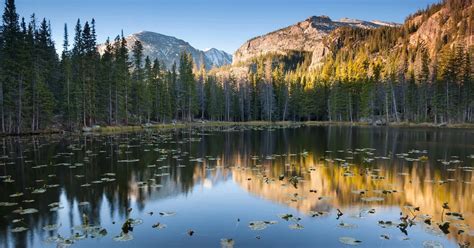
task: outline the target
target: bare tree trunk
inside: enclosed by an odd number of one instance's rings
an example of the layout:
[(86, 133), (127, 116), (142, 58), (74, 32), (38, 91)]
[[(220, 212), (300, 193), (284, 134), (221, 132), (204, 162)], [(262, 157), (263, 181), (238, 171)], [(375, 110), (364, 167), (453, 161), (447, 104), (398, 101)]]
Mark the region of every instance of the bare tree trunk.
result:
[(23, 76), (20, 76), (20, 78), (18, 82), (18, 87), (19, 92), (18, 99), (18, 115), (17, 119), (18, 123), (17, 130), (17, 134), (19, 134), (21, 133), (22, 119), (22, 101), (23, 89), (22, 84)]
[(1, 125), (2, 133), (5, 133), (5, 123), (4, 106), (4, 102), (3, 85), (3, 81), (0, 81), (0, 103)]
[(125, 87), (125, 125), (128, 125), (128, 87)]
[(284, 109), (282, 117), (282, 121), (284, 121), (286, 119), (288, 104), (288, 93), (286, 88), (285, 90), (285, 98)]
[(118, 122), (118, 114), (119, 110), (118, 97), (118, 90), (116, 85), (115, 90), (115, 123), (117, 126)]
[(109, 102), (108, 107), (109, 113), (108, 120), (108, 124), (111, 125), (112, 121), (112, 87), (110, 82), (110, 78), (109, 81)]
[(445, 113), (446, 117), (446, 121), (449, 122), (449, 84), (447, 79), (446, 81), (446, 111)]
[(390, 82), (390, 86), (392, 95), (392, 98), (393, 108), (395, 116), (397, 122), (400, 122), (400, 118), (399, 120), (397, 105), (395, 95), (395, 91), (393, 85), (393, 84), (394, 83)]
[(385, 90), (385, 109), (386, 121), (388, 124), (389, 120), (389, 102), (388, 97), (389, 93), (388, 90)]

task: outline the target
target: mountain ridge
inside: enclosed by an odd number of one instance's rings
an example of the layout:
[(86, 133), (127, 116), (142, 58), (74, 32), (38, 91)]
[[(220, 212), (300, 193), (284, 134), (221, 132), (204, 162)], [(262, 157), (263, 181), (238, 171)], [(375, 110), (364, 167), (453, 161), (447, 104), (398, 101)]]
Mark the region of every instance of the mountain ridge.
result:
[[(148, 57), (152, 60), (157, 59), (164, 64), (167, 69), (170, 69), (174, 63), (179, 64), (179, 54), (184, 51), (190, 53), (196, 66), (200, 68), (204, 62), (205, 69), (209, 69), (229, 64), (232, 62), (232, 56), (224, 51), (214, 48), (210, 48), (206, 51), (201, 50), (194, 47), (188, 42), (182, 39), (175, 37), (151, 31), (139, 31), (141, 32), (134, 33), (125, 37), (129, 51), (133, 49), (135, 41), (139, 40), (143, 46), (144, 57)], [(102, 54), (105, 49), (105, 44), (100, 44), (98, 47), (98, 51)]]
[(233, 56), (233, 65), (237, 65), (241, 63), (245, 63), (255, 57), (271, 53), (283, 55), (290, 51), (301, 51), (313, 53), (313, 60), (312, 67), (315, 67), (328, 52), (328, 47), (323, 44), (323, 38), (336, 29), (342, 27), (354, 27), (367, 29), (371, 29), (386, 26), (396, 26), (400, 24), (380, 21), (373, 22), (347, 18), (333, 21), (329, 16), (323, 15), (318, 16), (311, 16), (302, 21), (298, 22), (294, 24), (268, 33), (263, 35), (252, 38), (247, 41), (240, 47), (235, 52)]

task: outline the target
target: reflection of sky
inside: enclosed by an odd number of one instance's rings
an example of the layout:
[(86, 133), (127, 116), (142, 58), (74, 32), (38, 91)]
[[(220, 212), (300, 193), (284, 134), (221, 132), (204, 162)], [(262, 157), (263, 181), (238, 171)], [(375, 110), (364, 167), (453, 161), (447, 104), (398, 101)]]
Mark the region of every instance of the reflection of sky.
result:
[[(135, 227), (133, 234), (134, 240), (123, 243), (109, 241), (112, 237), (119, 234), (122, 221), (118, 216), (110, 216), (108, 201), (104, 197), (101, 204), (101, 219), (103, 226), (107, 228), (109, 234), (101, 239), (88, 239), (77, 242), (73, 247), (152, 247), (156, 246), (167, 247), (218, 247), (220, 238), (232, 238), (236, 240), (236, 246), (241, 247), (255, 246), (264, 247), (306, 247), (310, 244), (316, 244), (320, 247), (341, 247), (338, 238), (342, 236), (354, 237), (364, 242), (359, 247), (420, 247), (425, 240), (436, 240), (443, 243), (447, 247), (456, 247), (453, 241), (448, 242), (442, 238), (427, 234), (421, 230), (421, 226), (409, 229), (410, 240), (401, 241), (403, 236), (399, 230), (395, 228), (383, 229), (376, 224), (380, 220), (398, 220), (400, 207), (377, 207), (377, 213), (372, 216), (368, 216), (361, 220), (350, 216), (358, 213), (358, 209), (341, 209), (345, 214), (342, 219), (345, 223), (356, 224), (358, 228), (350, 229), (337, 228), (339, 222), (335, 217), (334, 210), (328, 217), (312, 218), (308, 217), (294, 209), (283, 204), (278, 204), (249, 194), (231, 179), (220, 183), (217, 187), (207, 188), (200, 184), (195, 185), (189, 194), (183, 194), (170, 198), (149, 200), (142, 212), (135, 210), (130, 213), (131, 218), (139, 217), (144, 219), (144, 224)], [(277, 214), (290, 213), (304, 218), (299, 223), (306, 228), (302, 230), (289, 230), (288, 225), (293, 223), (279, 219)], [(261, 231), (251, 231), (248, 227), (248, 223), (255, 220), (277, 220), (279, 223)], [(60, 210), (59, 217), (63, 225), (60, 232), (65, 234), (70, 228), (68, 221), (70, 217), (67, 208)], [(175, 216), (167, 217), (158, 216), (160, 211), (173, 211), (177, 213)], [(157, 222), (166, 224), (167, 228), (160, 230), (156, 230), (150, 227)], [(80, 224), (78, 211), (74, 211), (74, 224)], [(387, 241), (377, 238), (382, 234), (390, 236), (391, 240)], [(190, 229), (195, 230), (195, 235), (190, 237), (185, 233)], [(132, 202), (130, 206), (136, 210), (136, 202)], [(65, 199), (62, 195), (61, 202), (66, 206)], [(153, 216), (147, 215), (151, 211), (155, 212)], [(260, 240), (255, 239), (257, 235), (262, 236)], [(115, 225), (110, 224), (115, 220)]]
[[(316, 139), (299, 140), (300, 134), (309, 137), (321, 137), (319, 132), (332, 134), (323, 128), (306, 129), (268, 132), (253, 132), (250, 140), (237, 140), (248, 133), (219, 134), (189, 146), (191, 156), (200, 157), (209, 154), (221, 157), (220, 161), (179, 168), (169, 170), (173, 173), (160, 181), (164, 187), (144, 193), (142, 189), (138, 189), (135, 180), (145, 180), (154, 169), (142, 168), (139, 164), (121, 165), (117, 167), (117, 186), (126, 184), (131, 187), (118, 189), (113, 186), (96, 185), (78, 192), (64, 186), (57, 197), (65, 208), (59, 210), (57, 219), (62, 223), (60, 234), (67, 237), (73, 234), (70, 227), (82, 224), (77, 199), (93, 196), (80, 194), (87, 191), (99, 195), (94, 212), (97, 218), (90, 221), (96, 225), (99, 220), (109, 235), (100, 239), (89, 239), (78, 241), (73, 247), (137, 247), (161, 245), (165, 247), (192, 246), (217, 247), (221, 238), (235, 238), (237, 246), (301, 247), (311, 244), (340, 247), (339, 236), (348, 236), (363, 240), (362, 247), (394, 247), (407, 246), (420, 247), (424, 240), (438, 240), (447, 247), (455, 247), (455, 239), (430, 235), (423, 231), (421, 224), (409, 229), (409, 241), (400, 241), (401, 233), (397, 228), (383, 229), (376, 224), (380, 220), (397, 222), (400, 210), (399, 206), (411, 203), (422, 205), (422, 212), (439, 216), (439, 208), (444, 200), (448, 199), (453, 210), (464, 210), (467, 223), (473, 223), (472, 207), (469, 203), (473, 186), (455, 182), (440, 186), (423, 182), (427, 179), (441, 180), (451, 176), (434, 161), (449, 154), (459, 155), (463, 158), (473, 152), (460, 137), (461, 132), (456, 131), (441, 135), (441, 140), (408, 137), (411, 132), (398, 131), (381, 136), (385, 139), (372, 139), (374, 147), (384, 147), (375, 153), (385, 155), (391, 152), (405, 152), (413, 148), (422, 149), (429, 140), (429, 150), (430, 164), (407, 163), (400, 159), (375, 163), (388, 178), (389, 183), (397, 183), (404, 191), (389, 197), (382, 203), (362, 204), (358, 196), (349, 192), (364, 187), (384, 188), (383, 184), (372, 182), (370, 187), (363, 177), (343, 178), (341, 166), (331, 165), (323, 168), (319, 156), (327, 150), (368, 147), (365, 138), (373, 134), (369, 129), (337, 129), (331, 133), (337, 137), (352, 137), (359, 142), (348, 146), (345, 141), (327, 146), (328, 141), (335, 142), (332, 136)], [(310, 166), (316, 166), (316, 171), (302, 175), (306, 180), (296, 190), (291, 187), (281, 188), (278, 182), (266, 185), (258, 174), (263, 171), (272, 178), (277, 178), (280, 173), (294, 173), (283, 168), (284, 159), (259, 161), (262, 171), (229, 169), (228, 165), (252, 165), (251, 155), (283, 153), (289, 150), (297, 154), (304, 149), (310, 152), (306, 158), (296, 157), (291, 162), (300, 165), (303, 172)], [(286, 203), (290, 193), (308, 194), (311, 188), (317, 188), (322, 195), (332, 195), (333, 199), (324, 205), (331, 211), (329, 217), (311, 218), (305, 215), (319, 205), (317, 199), (308, 197), (296, 204)], [(144, 223), (135, 228), (133, 241), (122, 243), (113, 242), (112, 238), (120, 233), (120, 227), (124, 221), (122, 197), (130, 199), (129, 207), (133, 209), (129, 217), (144, 219)], [(30, 231), (20, 234), (9, 234), (10, 238), (25, 234), (31, 247), (46, 246), (42, 241), (48, 236), (46, 232)], [(287, 213), (303, 217), (300, 223), (306, 228), (302, 230), (290, 230), (286, 221), (279, 219), (277, 215)], [(258, 232), (248, 229), (248, 222), (254, 220), (276, 220), (280, 223)], [(339, 207), (344, 213), (342, 221), (359, 226), (354, 229), (339, 228), (334, 208)], [(376, 214), (360, 219), (352, 218), (363, 206), (376, 208)], [(296, 137), (284, 143), (276, 142), (288, 132)], [(150, 227), (158, 221), (169, 226), (161, 231)], [(176, 216), (162, 217), (157, 213), (170, 211), (177, 212)], [(463, 173), (463, 180), (472, 181), (472, 173)], [(402, 170), (410, 175), (409, 180), (396, 174)], [(187, 229), (192, 229), (197, 233), (192, 238), (186, 235)], [(144, 165), (156, 159), (151, 155), (142, 161)], [(388, 241), (379, 238), (381, 234), (389, 235), (392, 239)], [(141, 148), (137, 148), (132, 157), (140, 157)], [(394, 141), (403, 136), (406, 142), (390, 142), (392, 136)], [(39, 226), (53, 224), (41, 219)], [(45, 199), (43, 206), (57, 199)], [(454, 177), (459, 179), (462, 172), (458, 170)], [(204, 166), (219, 167), (208, 171)], [(459, 146), (450, 146), (454, 140)], [(147, 214), (151, 211), (155, 212), (153, 216)], [(183, 158), (182, 163), (186, 163), (187, 158)], [(242, 219), (237, 226), (237, 218)], [(106, 192), (99, 190), (108, 187)], [(47, 213), (42, 216), (54, 216)], [(36, 223), (37, 219), (30, 221)]]

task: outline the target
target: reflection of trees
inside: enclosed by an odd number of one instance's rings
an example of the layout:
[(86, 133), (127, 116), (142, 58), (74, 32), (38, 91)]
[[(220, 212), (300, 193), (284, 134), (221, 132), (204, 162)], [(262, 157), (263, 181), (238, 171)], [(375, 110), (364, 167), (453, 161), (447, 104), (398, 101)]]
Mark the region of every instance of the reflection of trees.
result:
[[(256, 131), (206, 132), (212, 135), (200, 136), (196, 130), (185, 130), (181, 132), (125, 134), (121, 135), (93, 136), (6, 138), (2, 139), (0, 152), (4, 156), (1, 160), (0, 175), (11, 175), (16, 181), (12, 184), (1, 184), (0, 201), (20, 201), (24, 199), (35, 199), (34, 203), (22, 203), (14, 207), (0, 207), (0, 214), (7, 218), (0, 218), (0, 245), (7, 246), (12, 238), (16, 247), (24, 247), (34, 239), (31, 231), (14, 234), (8, 232), (12, 219), (18, 217), (10, 212), (19, 206), (38, 208), (39, 213), (24, 216), (26, 225), (36, 233), (43, 235), (43, 226), (61, 221), (55, 212), (50, 212), (47, 204), (60, 201), (61, 194), (66, 198), (69, 226), (80, 225), (79, 216), (85, 211), (92, 223), (99, 224), (102, 218), (100, 210), (106, 200), (110, 216), (125, 217), (132, 201), (136, 202), (137, 211), (142, 211), (147, 201), (167, 198), (179, 194), (187, 194), (197, 184), (208, 180), (214, 185), (231, 177), (250, 193), (291, 206), (301, 211), (318, 210), (357, 205), (362, 205), (360, 196), (350, 192), (354, 189), (395, 189), (403, 191), (390, 196), (381, 204), (401, 206), (406, 205), (421, 206), (422, 212), (435, 216), (440, 216), (442, 202), (449, 202), (453, 211), (473, 214), (473, 190), (471, 185), (455, 182), (440, 185), (424, 182), (429, 179), (440, 180), (451, 178), (473, 181), (473, 173), (447, 172), (434, 159), (449, 159), (453, 155), (458, 155), (462, 159), (474, 150), (470, 142), (474, 138), (472, 132), (461, 130), (433, 130), (339, 127), (327, 127)], [(323, 163), (322, 157), (348, 157), (335, 151), (342, 149), (353, 149), (366, 147), (377, 148), (376, 156), (384, 156), (416, 149), (428, 149), (430, 160), (429, 164), (409, 163), (396, 159), (387, 161), (379, 160), (370, 166), (355, 161), (356, 166), (351, 167), (356, 177), (343, 177), (344, 170), (340, 167)], [(281, 173), (287, 176), (300, 176), (307, 179), (296, 188), (290, 185), (282, 188), (280, 180), (266, 184), (263, 175), (277, 179)], [(365, 171), (365, 167), (380, 168), (379, 174), (385, 176), (387, 180), (377, 181), (358, 174)], [(59, 188), (50, 188), (44, 194), (32, 195), (29, 187), (38, 188), (46, 184), (60, 184)], [(91, 182), (104, 178), (104, 173), (115, 173), (116, 182), (97, 184)], [(137, 182), (149, 182), (152, 177), (162, 188), (139, 188)], [(167, 154), (167, 160), (155, 161), (162, 156), (155, 148), (174, 149)], [(169, 164), (169, 176), (154, 177), (162, 171), (158, 167)], [(216, 160), (205, 159), (203, 163), (189, 162), (189, 157), (202, 158), (207, 156), (220, 159)], [(294, 192), (306, 198), (293, 202), (288, 200)], [(7, 197), (16, 192), (25, 192), (25, 196), (17, 199)], [(61, 163), (84, 164), (73, 169), (63, 165), (53, 166)], [(117, 163), (117, 160), (140, 159), (137, 163)], [(317, 196), (332, 196), (329, 201), (319, 201)], [(78, 207), (78, 202), (89, 201), (90, 206)], [(309, 150), (309, 156), (291, 156)], [(472, 215), (466, 218), (467, 224), (474, 225)], [(201, 137), (201, 142), (189, 142), (191, 138)], [(42, 164), (49, 166), (39, 169), (30, 168)], [(318, 189), (318, 194), (309, 194), (310, 189)], [(89, 188), (80, 187), (84, 183), (91, 183)], [(407, 172), (410, 176), (400, 176), (399, 172)], [(265, 157), (279, 154), (271, 160)], [(156, 168), (147, 168), (151, 164), (156, 164)], [(180, 163), (188, 166), (178, 169)], [(312, 166), (317, 170), (307, 172)], [(257, 171), (251, 169), (261, 165)], [(395, 186), (389, 186), (388, 182), (393, 182)], [(233, 166), (231, 170), (222, 168)], [(75, 175), (85, 175), (81, 179)], [(325, 153), (328, 149), (334, 153)], [(47, 177), (53, 173), (56, 177)]]
[[(431, 141), (434, 137), (425, 133), (420, 135), (409, 130), (382, 130), (342, 128), (328, 128), (328, 140), (317, 140), (323, 144), (316, 144), (309, 156), (283, 157), (277, 157), (273, 160), (261, 160), (259, 164), (264, 165), (257, 170), (251, 166), (232, 169), (233, 179), (249, 192), (269, 200), (288, 205), (304, 212), (312, 210), (328, 210), (328, 208), (350, 208), (354, 206), (398, 206), (402, 207), (407, 205), (420, 207), (422, 213), (432, 215), (434, 220), (441, 222), (442, 206), (444, 202), (449, 202), (452, 211), (464, 213), (466, 220), (459, 222), (474, 226), (473, 210), (474, 192), (472, 185), (463, 182), (474, 182), (473, 173), (458, 169), (454, 172), (449, 172), (439, 166), (434, 159), (439, 158), (449, 158), (450, 154), (457, 154), (465, 158), (468, 150), (458, 143), (455, 147), (448, 146), (450, 142), (455, 142), (459, 136), (453, 135), (446, 137), (435, 135), (435, 141)], [(378, 160), (370, 164), (363, 164), (360, 158), (360, 154), (355, 156), (350, 170), (355, 176), (344, 176), (345, 169), (338, 165), (325, 162), (325, 157), (344, 158), (353, 154), (335, 152), (340, 149), (352, 149), (364, 147), (383, 147), (381, 152), (379, 148), (376, 153), (383, 155), (391, 154), (391, 160)], [(407, 162), (392, 155), (399, 152), (406, 152), (414, 148), (420, 148), (427, 144), (432, 147), (429, 154), (431, 158), (430, 163)], [(380, 203), (365, 203), (360, 200), (361, 196), (351, 191), (361, 189), (369, 190), (368, 196), (382, 196), (386, 199)], [(278, 181), (279, 174), (292, 175), (299, 175), (305, 179), (297, 188), (290, 185), (287, 180), (283, 182)], [(365, 175), (366, 168), (376, 169), (371, 172), (386, 178), (383, 180), (375, 180), (369, 176)], [(371, 190), (397, 190), (397, 193), (387, 194), (370, 193)], [(455, 227), (449, 236), (464, 239), (469, 239), (473, 243), (473, 239), (467, 235), (457, 236)], [(326, 146), (325, 142), (329, 143), (328, 149), (334, 151), (325, 156), (322, 152)], [(302, 198), (296, 201), (291, 201), (295, 193)], [(441, 180), (445, 181), (448, 179), (456, 179), (456, 181), (440, 184)], [(327, 196), (330, 200), (318, 200), (318, 196)], [(265, 177), (276, 179), (267, 183)], [(435, 147), (432, 142), (435, 142), (444, 148)], [(315, 189), (318, 191), (317, 195), (309, 192)], [(404, 140), (417, 141), (412, 144)], [(400, 175), (403, 171), (409, 175)], [(297, 153), (303, 150), (292, 150)], [(433, 183), (427, 181), (433, 179)], [(309, 170), (314, 167), (314, 171)]]

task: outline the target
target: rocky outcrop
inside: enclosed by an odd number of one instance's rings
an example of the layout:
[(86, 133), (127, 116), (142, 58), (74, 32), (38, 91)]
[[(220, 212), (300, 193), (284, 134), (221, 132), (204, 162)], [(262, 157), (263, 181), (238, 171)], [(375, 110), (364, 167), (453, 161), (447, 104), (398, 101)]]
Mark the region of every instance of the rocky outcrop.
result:
[(314, 67), (320, 64), (322, 59), (328, 54), (329, 48), (323, 43), (323, 39), (331, 32), (340, 27), (376, 28), (382, 26), (393, 26), (398, 24), (377, 21), (371, 22), (345, 18), (335, 22), (326, 16), (313, 16), (303, 21), (285, 28), (254, 38), (244, 43), (234, 54), (234, 58), (233, 65), (243, 64), (256, 57), (268, 54), (273, 54), (284, 55), (291, 51), (302, 51), (312, 53), (312, 62), (310, 67)]
[[(452, 44), (462, 44), (466, 47), (474, 46), (474, 32), (468, 23), (471, 18), (471, 24), (474, 17), (474, 8), (472, 4), (461, 11), (463, 13), (456, 13), (463, 18), (456, 19), (447, 6), (444, 6), (430, 16), (418, 15), (411, 18), (407, 21), (406, 25), (411, 26), (416, 26), (417, 30), (410, 35), (409, 43), (413, 46), (419, 44), (423, 44), (429, 50), (431, 57), (436, 53), (438, 48), (436, 44), (443, 40), (450, 39)], [(468, 31), (470, 27), (471, 32), (463, 32), (463, 29)]]

